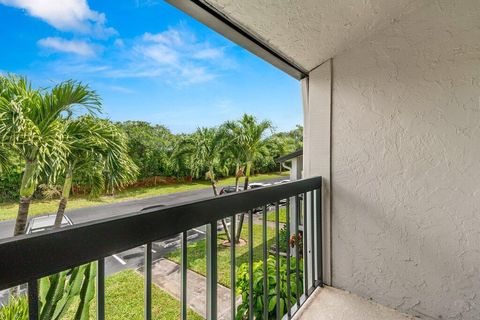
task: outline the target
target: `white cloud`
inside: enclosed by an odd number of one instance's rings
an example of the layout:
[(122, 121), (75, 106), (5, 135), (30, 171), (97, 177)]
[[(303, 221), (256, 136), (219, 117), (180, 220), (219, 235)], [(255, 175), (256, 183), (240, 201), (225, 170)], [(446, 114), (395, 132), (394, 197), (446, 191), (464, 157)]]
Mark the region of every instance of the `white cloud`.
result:
[(114, 45), (121, 48), (125, 46), (125, 44), (123, 40), (119, 38), (114, 41)]
[(134, 47), (134, 50), (141, 55), (154, 61), (160, 64), (164, 64), (169, 65), (177, 64), (179, 61), (179, 56), (178, 52), (174, 49), (168, 46), (161, 44), (145, 45), (141, 44)]
[[(133, 39), (119, 38), (112, 42), (108, 48), (98, 47), (88, 42), (84, 45), (90, 45), (90, 49), (86, 46), (80, 49), (75, 47), (77, 55), (51, 63), (50, 69), (69, 74), (73, 72), (90, 77), (119, 79), (124, 78), (149, 78), (162, 81), (174, 86), (184, 86), (212, 81), (220, 76), (227, 70), (231, 69), (233, 64), (231, 59), (225, 56), (226, 47), (216, 46), (206, 41), (198, 40), (195, 35), (181, 25), (156, 34), (145, 33)], [(81, 55), (88, 56), (93, 51), (102, 50), (102, 55), (97, 55), (96, 59), (85, 61)], [(57, 50), (67, 51), (67, 46), (55, 42), (55, 46), (49, 45)], [(68, 48), (68, 52), (74, 52), (73, 46)]]
[(131, 59), (132, 62), (128, 69), (112, 71), (111, 75), (115, 77), (156, 77), (165, 76), (169, 82), (184, 85), (206, 82), (215, 79), (218, 75), (219, 65), (215, 59), (220, 60), (224, 59), (224, 47), (213, 47), (207, 42), (198, 40), (194, 34), (182, 27), (176, 28), (170, 28), (166, 31), (154, 34), (147, 32), (134, 41)]
[(74, 40), (69, 40), (57, 37), (49, 37), (38, 40), (38, 44), (39, 46), (58, 52), (71, 53), (82, 56), (95, 56), (95, 46), (89, 43), (84, 41)]
[(181, 76), (183, 79), (181, 84), (193, 84), (207, 82), (212, 80), (216, 78), (218, 76), (217, 75), (206, 68), (202, 67), (190, 67), (186, 66), (185, 68), (181, 68), (180, 73), (181, 71)]
[[(169, 46), (180, 46), (184, 45), (184, 39), (188, 36), (184, 33), (183, 35), (180, 31), (173, 29), (168, 29), (168, 30), (157, 34), (145, 33), (142, 37), (143, 40), (147, 42), (154, 42), (163, 44)], [(190, 35), (189, 38), (193, 38)]]
[(194, 53), (193, 57), (197, 59), (214, 59), (223, 57), (223, 49), (215, 48), (207, 48)]
[(115, 29), (105, 26), (106, 20), (105, 14), (91, 10), (86, 0), (64, 0), (60, 1), (56, 0), (0, 0), (0, 4), (2, 4), (26, 10), (29, 15), (43, 20), (57, 29), (63, 31), (71, 31), (85, 34), (89, 34), (103, 38), (110, 36), (117, 33)]

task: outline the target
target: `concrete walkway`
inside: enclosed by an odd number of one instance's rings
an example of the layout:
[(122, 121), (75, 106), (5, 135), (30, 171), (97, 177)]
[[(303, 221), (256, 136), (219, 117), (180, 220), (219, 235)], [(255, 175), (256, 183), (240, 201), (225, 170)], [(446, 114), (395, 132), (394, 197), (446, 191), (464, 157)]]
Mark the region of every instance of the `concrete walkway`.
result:
[(417, 318), (399, 312), (353, 294), (333, 287), (326, 286), (322, 288), (318, 288), (294, 317), (293, 320), (383, 320), (413, 320)]
[[(180, 265), (166, 259), (161, 259), (154, 262), (152, 268), (152, 279), (153, 283), (163, 290), (167, 292), (180, 301), (181, 281), (181, 272)], [(205, 318), (206, 318), (206, 277), (189, 270), (187, 272), (187, 305), (194, 311)], [(224, 320), (231, 319), (230, 314), (230, 289), (218, 284), (217, 288), (218, 318)], [(239, 302), (237, 301), (237, 307)]]

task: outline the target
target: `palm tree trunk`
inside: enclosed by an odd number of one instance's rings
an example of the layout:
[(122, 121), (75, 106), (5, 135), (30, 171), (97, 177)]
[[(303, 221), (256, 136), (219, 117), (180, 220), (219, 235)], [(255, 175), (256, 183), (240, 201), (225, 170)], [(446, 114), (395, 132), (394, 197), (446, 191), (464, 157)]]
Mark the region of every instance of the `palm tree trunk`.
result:
[(211, 179), (211, 183), (214, 194), (214, 196), (218, 196), (217, 188), (216, 185), (216, 181), (215, 183), (214, 179)]
[[(216, 183), (214, 177), (213, 169), (211, 167), (209, 170), (209, 174), (212, 187), (214, 194), (214, 196), (218, 196), (217, 188)], [(227, 226), (226, 221), (225, 219), (221, 219), (222, 225), (225, 231), (228, 243), (229, 242), (231, 242), (231, 238), (228, 227)]]
[(69, 167), (67, 174), (65, 178), (64, 184), (62, 192), (62, 196), (60, 201), (55, 220), (55, 227), (60, 227), (64, 216), (65, 211), (68, 201), (72, 184), (73, 178), (73, 169)]
[(31, 197), (22, 197), (20, 198), (19, 209), (17, 215), (14, 232), (14, 236), (20, 235), (25, 233), (25, 229), (28, 217), (29, 207), (31, 199)]
[(239, 186), (240, 170), (240, 166), (237, 162), (235, 172), (235, 192), (238, 192)]
[[(239, 243), (243, 226), (244, 220), (244, 214), (243, 212), (240, 216), (240, 221), (239, 219), (238, 227), (236, 231), (235, 239), (236, 243)], [(247, 163), (245, 175), (244, 190), (248, 190), (250, 172), (251, 170), (251, 161), (247, 161)]]
[(20, 235), (25, 233), (25, 229), (28, 217), (29, 207), (31, 199), (36, 187), (35, 182), (35, 173), (37, 166), (36, 161), (27, 160), (25, 165), (25, 169), (23, 175), (20, 188), (20, 200), (19, 207), (16, 220), (14, 232), (14, 236)]

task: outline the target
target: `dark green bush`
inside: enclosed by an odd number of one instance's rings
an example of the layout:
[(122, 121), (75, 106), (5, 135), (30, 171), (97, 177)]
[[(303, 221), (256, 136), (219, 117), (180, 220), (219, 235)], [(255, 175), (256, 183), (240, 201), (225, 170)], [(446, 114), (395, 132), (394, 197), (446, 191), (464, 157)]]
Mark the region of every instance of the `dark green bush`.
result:
[[(268, 293), (268, 301), (264, 301), (263, 290), (263, 281), (264, 277), (263, 270), (263, 261), (253, 263), (253, 293), (254, 309), (253, 311), (255, 319), (264, 319), (263, 313), (264, 306), (268, 306), (268, 319), (276, 319), (276, 302), (277, 298), (276, 293), (276, 273), (275, 258), (269, 257), (267, 261)], [(249, 305), (249, 280), (248, 263), (240, 265), (238, 272), (238, 278), (236, 283), (237, 289), (237, 293), (242, 295), (242, 303), (237, 308), (237, 319), (245, 319), (248, 317)], [(285, 314), (287, 310), (287, 303), (288, 299), (287, 290), (287, 266), (286, 259), (281, 256), (280, 263), (280, 304), (279, 306), (281, 315)], [(295, 258), (292, 257), (290, 261), (290, 274), (292, 275), (290, 281), (291, 294), (290, 299), (290, 306), (296, 303), (296, 280), (294, 275), (296, 271), (295, 267), (296, 263)], [(300, 279), (300, 292), (303, 292), (303, 263), (300, 263), (299, 271)]]
[(0, 174), (0, 203), (5, 202), (18, 200), (19, 196), (19, 188), (21, 181), (22, 176), (20, 170), (10, 170), (12, 171)]

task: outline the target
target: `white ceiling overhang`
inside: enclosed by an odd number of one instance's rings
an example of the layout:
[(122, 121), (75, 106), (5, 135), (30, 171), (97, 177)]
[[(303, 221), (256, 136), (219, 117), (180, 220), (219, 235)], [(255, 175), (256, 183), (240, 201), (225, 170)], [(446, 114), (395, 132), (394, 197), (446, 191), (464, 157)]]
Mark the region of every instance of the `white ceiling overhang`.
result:
[(383, 29), (398, 20), (405, 15), (433, 1), (430, 0), (252, 0), (166, 0), (173, 4), (249, 50), (298, 78), (302, 77), (286, 70), (290, 66), (280, 66), (265, 55), (264, 48), (255, 48), (255, 44), (249, 44), (237, 37), (217, 23), (212, 23), (211, 18), (191, 8), (192, 4), (204, 8), (200, 10), (212, 12), (225, 21), (246, 34), (252, 39), (266, 48), (301, 74), (307, 73), (330, 58), (347, 49), (352, 47), (371, 36), (375, 31)]

